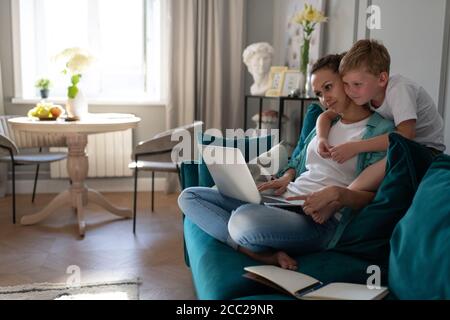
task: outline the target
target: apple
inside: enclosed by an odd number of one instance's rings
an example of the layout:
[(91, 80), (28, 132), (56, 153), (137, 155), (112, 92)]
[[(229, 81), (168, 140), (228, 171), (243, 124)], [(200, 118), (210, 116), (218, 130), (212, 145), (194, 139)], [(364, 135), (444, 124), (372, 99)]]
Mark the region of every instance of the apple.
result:
[(53, 106), (50, 110), (50, 112), (54, 118), (58, 118), (61, 114), (62, 113), (62, 109), (61, 108), (57, 106)]

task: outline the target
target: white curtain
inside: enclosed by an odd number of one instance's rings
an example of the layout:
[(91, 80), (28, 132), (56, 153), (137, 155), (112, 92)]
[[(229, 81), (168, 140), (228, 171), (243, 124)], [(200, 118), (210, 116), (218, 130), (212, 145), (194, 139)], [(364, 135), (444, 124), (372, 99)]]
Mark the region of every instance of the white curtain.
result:
[[(7, 184), (7, 170), (8, 166), (4, 163), (0, 163), (0, 198), (5, 196), (6, 192)], [(0, 115), (4, 115), (5, 113), (4, 106), (2, 81), (2, 77), (1, 62), (0, 63)]]
[[(244, 94), (244, 67), (242, 61), (242, 55), (245, 39), (245, 0), (170, 0), (167, 7), (169, 20), (168, 29), (168, 62), (169, 66), (168, 89), (167, 124), (168, 129), (191, 123), (195, 120), (202, 120), (205, 124), (205, 128), (216, 128), (222, 130), (229, 128), (242, 127), (243, 121), (242, 115)], [(173, 180), (168, 185), (168, 191), (173, 190), (174, 185)]]
[(197, 120), (203, 120), (207, 128), (234, 128), (241, 125), (244, 90), (244, 68), (241, 57), (244, 47), (245, 35), (245, 0), (170, 0), (168, 9), (169, 13), (169, 81), (167, 119), (169, 128), (187, 124)]

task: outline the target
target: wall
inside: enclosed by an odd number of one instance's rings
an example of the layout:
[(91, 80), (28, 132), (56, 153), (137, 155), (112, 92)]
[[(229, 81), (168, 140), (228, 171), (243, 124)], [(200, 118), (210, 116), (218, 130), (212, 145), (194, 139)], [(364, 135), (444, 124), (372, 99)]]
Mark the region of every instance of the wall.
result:
[(381, 10), (382, 26), (381, 30), (371, 30), (370, 37), (376, 39), (380, 39), (388, 49), (391, 55), (391, 74), (399, 73), (413, 80), (423, 86), (434, 99), (437, 105), (444, 103), (439, 100), (440, 79), (441, 71), (443, 38), (444, 34), (445, 0), (421, 1), (423, 0), (398, 0), (394, 1), (384, 0), (375, 0), (372, 4), (380, 6)]
[(447, 148), (447, 152), (446, 153), (450, 154), (450, 3), (447, 1), (446, 16), (446, 33), (444, 37), (445, 41), (446, 41), (447, 45), (443, 53), (443, 57), (447, 59), (445, 62), (447, 71), (443, 80), (445, 84), (445, 88), (443, 88), (444, 100), (443, 112), (444, 114), (444, 120), (446, 125), (445, 128), (445, 140)]
[[(247, 8), (246, 19), (247, 23), (246, 28), (246, 47), (251, 44), (258, 42), (267, 42), (273, 45), (273, 13), (272, 11), (274, 0), (246, 0)], [(252, 76), (246, 71), (245, 92), (250, 94), (250, 87), (253, 83)]]
[(355, 10), (359, 0), (326, 0), (326, 13), (329, 18), (328, 22), (324, 24), (325, 31), (323, 37), (324, 44), (323, 45), (323, 53), (328, 54), (341, 53), (346, 51), (351, 47), (354, 42), (357, 17), (355, 17)]

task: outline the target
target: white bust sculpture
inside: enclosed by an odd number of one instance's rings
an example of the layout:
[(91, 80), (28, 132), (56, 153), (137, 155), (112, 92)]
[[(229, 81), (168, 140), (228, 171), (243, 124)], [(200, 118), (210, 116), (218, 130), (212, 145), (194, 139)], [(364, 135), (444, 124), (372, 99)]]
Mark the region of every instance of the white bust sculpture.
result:
[(248, 69), (249, 73), (253, 76), (254, 82), (250, 89), (251, 95), (263, 95), (271, 88), (270, 77), (270, 68), (271, 68), (274, 51), (273, 47), (269, 44), (264, 42), (256, 43), (249, 46), (244, 50), (243, 55), (243, 60)]

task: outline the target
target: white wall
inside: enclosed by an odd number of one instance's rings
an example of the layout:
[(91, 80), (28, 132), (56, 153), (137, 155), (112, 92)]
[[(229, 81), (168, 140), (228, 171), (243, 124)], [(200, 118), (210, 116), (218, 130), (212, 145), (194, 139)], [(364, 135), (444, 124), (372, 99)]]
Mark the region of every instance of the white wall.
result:
[(444, 78), (445, 88), (443, 89), (444, 95), (444, 102), (443, 109), (445, 125), (445, 131), (444, 140), (446, 143), (447, 150), (446, 154), (450, 154), (450, 3), (447, 3), (446, 16), (446, 25), (447, 23), (446, 30), (447, 32), (445, 36), (445, 41), (447, 41), (447, 47), (445, 48), (444, 57), (446, 60), (444, 64), (446, 63), (447, 67), (446, 68), (447, 71)]
[(375, 0), (372, 4), (380, 6), (381, 12), (382, 30), (371, 30), (370, 37), (376, 39), (381, 39), (390, 52), (392, 61), (391, 66), (391, 74), (399, 73), (413, 80), (423, 86), (434, 99), (436, 104), (443, 103), (439, 101), (439, 92), (442, 58), (442, 49), (444, 33), (445, 0), (435, 0), (431, 1), (415, 0)]
[(323, 26), (325, 27), (324, 40), (324, 54), (332, 54), (345, 52), (353, 45), (355, 33), (355, 20), (358, 17), (355, 16), (356, 2), (360, 0), (328, 0), (326, 11), (329, 21)]
[[(273, 25), (273, 10), (274, 0), (247, 0), (246, 30), (246, 46), (258, 42), (267, 42), (273, 45), (273, 34), (274, 30)], [(246, 70), (245, 88), (245, 92), (249, 93), (253, 80), (250, 74)]]

